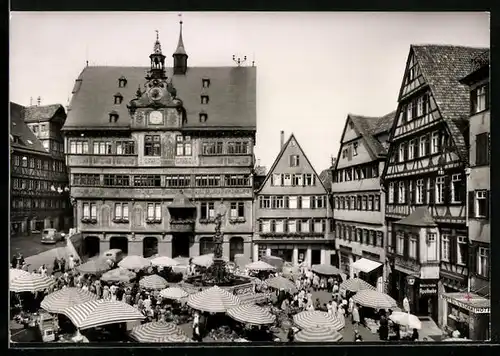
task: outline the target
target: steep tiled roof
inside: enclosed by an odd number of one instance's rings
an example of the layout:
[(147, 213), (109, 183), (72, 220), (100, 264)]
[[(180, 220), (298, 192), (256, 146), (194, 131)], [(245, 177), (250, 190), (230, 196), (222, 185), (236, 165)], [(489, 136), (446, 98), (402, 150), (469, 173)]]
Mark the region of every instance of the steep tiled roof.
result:
[(464, 134), (467, 127), (467, 122), (470, 112), (469, 88), (458, 81), (471, 71), (471, 60), (488, 49), (445, 45), (412, 45), (411, 49), (415, 55), (417, 61), (425, 81), (429, 86), (443, 118), (447, 124), (459, 154), (464, 161), (468, 161), (468, 150), (465, 143)]
[(333, 173), (334, 166), (331, 166), (331, 167), (322, 171), (319, 176), (320, 179), (327, 190), (328, 191), (332, 190), (331, 189), (331, 184), (333, 180)]
[(432, 216), (429, 212), (427, 206), (422, 206), (416, 208), (411, 214), (402, 219), (396, 222), (401, 225), (415, 226), (426, 226), (428, 227), (437, 226)]
[(27, 125), (23, 119), (23, 114), (24, 107), (18, 104), (10, 102), (10, 136), (11, 134), (10, 142), (12, 147), (21, 149), (28, 150), (47, 155), (49, 154), (44, 148), (42, 144)]
[[(183, 101), (187, 114), (187, 120), (186, 127), (199, 128), (222, 128), (226, 127), (256, 129), (256, 67), (192, 67), (188, 69), (185, 75), (173, 75), (172, 83), (177, 91), (177, 97)], [(126, 106), (131, 100), (136, 98), (136, 92), (139, 85), (142, 89), (146, 81), (145, 77), (148, 67), (86, 67), (82, 72), (76, 82), (73, 91), (73, 95), (64, 128), (89, 128), (128, 127), (130, 117)], [(110, 123), (108, 114), (112, 110), (116, 110), (120, 117), (116, 123)], [(123, 96), (123, 104), (115, 105), (113, 96), (118, 90)], [(200, 124), (199, 113), (203, 110), (209, 115), (206, 122)], [(125, 87), (118, 88), (118, 79), (123, 76), (128, 81)], [(201, 104), (201, 94), (209, 96), (209, 104)], [(210, 84), (208, 88), (202, 88), (202, 79), (210, 79)], [(167, 76), (171, 76), (172, 71), (170, 67), (167, 71)]]
[(381, 142), (377, 140), (376, 136), (382, 133), (390, 131), (394, 120), (396, 111), (390, 113), (381, 117), (369, 117), (352, 114), (349, 114), (349, 117), (365, 140), (373, 154), (376, 156), (386, 155), (387, 149)]
[(25, 107), (23, 111), (23, 115), (25, 122), (35, 122), (52, 119), (60, 108), (61, 109), (64, 110), (63, 106), (59, 104), (50, 104), (52, 105), (37, 106), (33, 106)]

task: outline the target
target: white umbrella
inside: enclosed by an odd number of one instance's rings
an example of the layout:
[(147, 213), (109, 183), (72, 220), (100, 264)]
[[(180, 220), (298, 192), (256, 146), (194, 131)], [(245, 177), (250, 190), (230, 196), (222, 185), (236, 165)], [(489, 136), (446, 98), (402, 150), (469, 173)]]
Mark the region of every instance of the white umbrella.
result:
[(56, 284), (55, 280), (51, 278), (46, 276), (42, 276), (41, 274), (30, 273), (18, 277), (10, 281), (10, 290), (13, 292), (33, 292), (42, 291), (50, 288)]
[(168, 284), (166, 280), (162, 277), (158, 275), (154, 274), (155, 275), (151, 275), (143, 277), (139, 282), (139, 284), (142, 288), (158, 290), (166, 288)]
[(132, 321), (143, 320), (145, 317), (139, 310), (128, 304), (123, 302), (106, 300), (98, 300), (96, 301), (91, 301), (76, 305), (72, 307), (63, 310), (62, 314), (66, 315), (76, 327), (82, 330), (105, 325)]
[(176, 287), (170, 287), (160, 291), (160, 296), (167, 299), (171, 299), (178, 300), (184, 298), (185, 298), (189, 295), (187, 292), (180, 288)]
[(394, 311), (389, 317), (393, 322), (400, 325), (405, 326), (412, 329), (416, 329), (420, 330), (422, 326), (420, 321), (418, 317), (412, 314), (401, 312)]
[(245, 267), (250, 270), (263, 271), (274, 271), (276, 268), (273, 266), (263, 261), (258, 261), (247, 264)]
[(389, 309), (395, 307), (397, 304), (395, 300), (387, 294), (374, 290), (364, 289), (366, 290), (361, 290), (355, 294), (352, 298), (354, 302), (359, 304), (365, 307), (368, 307), (376, 309)]
[(265, 308), (260, 307), (252, 304), (241, 305), (230, 309), (227, 312), (228, 315), (235, 320), (243, 323), (255, 325), (260, 325), (273, 324), (276, 319), (276, 316), (272, 314)]
[(311, 328), (305, 329), (298, 332), (295, 337), (295, 340), (299, 342), (337, 342), (343, 339), (342, 335), (333, 329), (322, 326), (316, 326)]
[(294, 323), (302, 329), (307, 329), (312, 328), (318, 326), (325, 327), (333, 329), (337, 331), (345, 327), (345, 320), (340, 319), (335, 316), (331, 315), (326, 312), (320, 311), (303, 311), (293, 316)]
[(156, 322), (151, 322), (134, 327), (130, 332), (130, 336), (137, 341), (142, 342), (168, 342), (164, 338), (168, 337), (174, 340), (169, 342), (184, 342), (191, 341), (180, 327), (173, 323), (169, 323), (161, 321)]
[(10, 268), (9, 273), (9, 281), (12, 281), (17, 278), (21, 276), (29, 275), (30, 273), (21, 269), (14, 268)]
[(151, 264), (154, 266), (167, 267), (171, 267), (176, 266), (180, 264), (179, 262), (169, 257), (165, 256), (162, 256), (158, 257), (151, 259)]
[(152, 262), (148, 259), (141, 256), (135, 256), (131, 255), (133, 256), (128, 256), (126, 257), (118, 263), (119, 267), (131, 270), (140, 270), (150, 266)]
[[(212, 252), (211, 254), (207, 254), (198, 256), (192, 258), (191, 262), (196, 265), (204, 267), (208, 267), (212, 265), (213, 263), (214, 255)], [(226, 261), (228, 261), (227, 257), (221, 257)]]
[(51, 313), (60, 313), (64, 310), (70, 307), (90, 301), (99, 299), (97, 295), (89, 291), (84, 290), (80, 288), (72, 287), (67, 287), (54, 292), (48, 295), (43, 299), (41, 303), (41, 307)]

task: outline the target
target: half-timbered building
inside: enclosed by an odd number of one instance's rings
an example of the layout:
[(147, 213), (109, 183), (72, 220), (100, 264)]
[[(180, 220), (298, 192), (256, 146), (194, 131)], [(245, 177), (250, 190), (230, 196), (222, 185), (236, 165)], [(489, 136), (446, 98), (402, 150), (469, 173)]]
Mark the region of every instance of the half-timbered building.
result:
[(455, 292), (443, 294), (444, 308), (442, 324), (453, 330), (458, 329), (463, 335), (472, 340), (486, 340), (490, 338), (490, 279), (491, 269), (490, 258), (491, 254), (490, 245), (490, 125), (489, 69), (489, 50), (480, 54), (472, 59), (470, 73), (460, 81), (470, 88), (470, 99), (469, 140), (470, 144), (469, 157), (469, 167), (467, 171), (467, 215), (469, 246), (469, 284), (467, 292)]
[(265, 255), (277, 256), (295, 265), (302, 264), (310, 266), (314, 264), (330, 263), (330, 257), (334, 249), (331, 233), (332, 222), (331, 211), (327, 191), (315, 170), (293, 134), (289, 138), (285, 143), (283, 131), (281, 131), (280, 151), (260, 188), (255, 193), (255, 211), (256, 227), (253, 240), (253, 259), (256, 260)]
[(381, 291), (385, 291), (385, 251), (384, 244), (385, 234), (384, 209), (385, 197), (382, 193), (380, 178), (383, 170), (388, 147), (389, 131), (393, 123), (395, 112), (379, 117), (368, 117), (350, 114), (347, 117), (335, 166), (333, 170), (333, 181), (331, 185), (335, 224), (335, 243), (339, 256), (339, 267), (344, 273), (352, 278), (355, 274), (370, 283)]
[(426, 314), (438, 321), (438, 310), (443, 311), (438, 293), (467, 290), (468, 264), (468, 242), (466, 220), (466, 182), (465, 169), (468, 163), (468, 145), (469, 89), (458, 81), (469, 71), (471, 58), (486, 49), (440, 45), (411, 45), (398, 101), (398, 109), (390, 137), (390, 149), (383, 176), (386, 193), (386, 222), (388, 231), (387, 252), (391, 259), (390, 294), (400, 301), (407, 296), (413, 311), (418, 314)]
[(256, 68), (252, 66), (216, 67), (189, 67), (181, 30), (176, 51), (173, 55), (173, 65), (169, 66), (157, 36), (150, 58), (150, 67), (86, 67), (76, 81), (64, 130), (67, 150), (67, 161), (71, 175), (71, 195), (76, 207), (76, 224), (83, 237), (86, 254), (93, 255), (111, 248), (118, 248), (129, 254), (149, 256), (157, 254), (174, 257), (190, 257), (213, 252), (214, 218), (218, 212), (225, 213), (223, 229), (224, 235), (223, 254), (232, 260), (235, 254), (251, 255), (253, 187), (252, 172), (254, 165), (253, 149), (255, 142), (256, 120)]
[(40, 232), (45, 228), (55, 228), (59, 230), (65, 230), (70, 228), (72, 223), (71, 219), (72, 211), (70, 207), (68, 190), (69, 190), (67, 170), (64, 163), (62, 146), (48, 145), (38, 138), (32, 125), (36, 125), (42, 130), (41, 137), (60, 137), (60, 129), (66, 117), (64, 109), (61, 105), (23, 107), (15, 103), (10, 103), (11, 191), (11, 207), (10, 214), (11, 236), (25, 236)]

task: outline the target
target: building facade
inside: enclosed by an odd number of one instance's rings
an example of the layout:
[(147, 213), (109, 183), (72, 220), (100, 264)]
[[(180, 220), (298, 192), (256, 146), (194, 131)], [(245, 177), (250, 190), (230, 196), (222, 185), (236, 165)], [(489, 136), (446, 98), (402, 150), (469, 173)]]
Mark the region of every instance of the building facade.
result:
[(405, 296), (409, 299), (412, 312), (418, 315), (428, 315), (436, 321), (442, 320), (443, 306), (443, 294), (451, 292), (463, 292), (467, 290), (468, 268), (468, 234), (466, 222), (466, 180), (465, 169), (468, 164), (468, 136), (469, 90), (457, 80), (464, 77), (469, 69), (471, 58), (485, 50), (467, 47), (428, 45), (417, 46), (411, 45), (398, 101), (396, 119), (391, 130), (389, 153), (383, 176), (386, 193), (386, 222), (388, 231), (387, 250), (391, 265), (389, 289), (392, 296), (401, 302)]
[(296, 265), (303, 263), (309, 266), (316, 264), (330, 263), (330, 256), (334, 251), (331, 229), (332, 225), (331, 209), (328, 199), (327, 191), (313, 167), (293, 134), (284, 143), (284, 133), (281, 131), (281, 150), (262, 184), (255, 194), (255, 231), (253, 241), (253, 257), (254, 261), (265, 255), (277, 256)]
[(366, 117), (352, 114), (348, 115), (341, 139), (341, 143), (333, 173), (333, 180), (331, 187), (333, 202), (333, 214), (335, 221), (335, 245), (339, 255), (339, 268), (352, 279), (356, 275), (365, 280), (381, 291), (385, 291), (386, 261), (384, 242), (386, 233), (384, 216), (385, 200), (380, 179), (383, 170), (387, 152), (389, 131), (392, 126), (395, 112), (381, 117)]
[(43, 127), (43, 137), (60, 137), (60, 127), (64, 122), (66, 115), (62, 105), (38, 106), (24, 107), (14, 103), (10, 103), (10, 136), (11, 158), (10, 167), (11, 173), (11, 207), (10, 214), (11, 236), (24, 236), (39, 233), (46, 228), (54, 228), (65, 231), (71, 227), (72, 221), (68, 190), (69, 190), (68, 177), (61, 150), (61, 146), (52, 146), (54, 151), (35, 135), (33, 129), (33, 122), (39, 122), (39, 127)]
[(469, 280), (468, 293), (449, 293), (444, 295), (444, 310), (442, 323), (451, 329), (457, 329), (471, 340), (486, 340), (490, 338), (490, 280), (491, 268), (490, 259), (491, 253), (490, 244), (490, 136), (489, 57), (489, 51), (485, 51), (471, 60), (471, 72), (460, 81), (469, 87), (470, 91), (471, 114), (469, 121), (469, 168), (467, 172), (467, 217), (469, 244)]
[(125, 67), (86, 67), (76, 81), (66, 123), (64, 127), (67, 163), (71, 174), (71, 195), (73, 199), (77, 226), (84, 239), (84, 251), (86, 255), (95, 255), (111, 248), (118, 248), (129, 254), (149, 256), (157, 254), (172, 257), (188, 257), (213, 252), (214, 219), (217, 213), (225, 213), (223, 254), (232, 259), (236, 253), (251, 256), (253, 187), (252, 174), (254, 163), (253, 151), (256, 128), (256, 67), (189, 67), (182, 37), (182, 22), (181, 31), (171, 67), (167, 69), (158, 36), (151, 55), (149, 68)]

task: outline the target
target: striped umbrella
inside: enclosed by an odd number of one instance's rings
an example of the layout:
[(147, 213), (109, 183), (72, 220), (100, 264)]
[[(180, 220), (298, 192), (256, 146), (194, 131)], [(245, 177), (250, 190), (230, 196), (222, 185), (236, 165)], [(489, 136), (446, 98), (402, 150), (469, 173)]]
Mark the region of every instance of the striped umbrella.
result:
[(78, 266), (76, 268), (80, 273), (87, 274), (98, 274), (106, 272), (110, 270), (111, 268), (109, 264), (106, 260), (99, 258), (97, 259), (90, 260), (85, 263)]
[(9, 280), (10, 282), (17, 278), (21, 276), (29, 275), (30, 273), (21, 269), (14, 268), (10, 268), (9, 273)]
[(319, 274), (331, 276), (329, 275), (338, 275), (342, 272), (336, 267), (328, 264), (317, 264), (311, 266), (312, 271)]
[(450, 338), (444, 339), (441, 341), (448, 342), (463, 342), (474, 341), (466, 338), (460, 338), (452, 337)]
[(337, 342), (343, 339), (342, 335), (336, 331), (334, 329), (322, 326), (317, 326), (310, 328), (299, 331), (295, 336), (295, 341), (302, 342)]
[(296, 285), (290, 280), (280, 276), (279, 276), (268, 279), (265, 282), (268, 286), (276, 289), (283, 290), (287, 291), (291, 293), (296, 293), (297, 291)]
[(139, 281), (139, 285), (144, 288), (147, 289), (151, 289), (158, 290), (166, 288), (168, 284), (166, 280), (162, 277), (158, 275), (155, 274), (153, 275), (146, 276)]
[(126, 257), (118, 263), (118, 266), (129, 270), (140, 270), (150, 266), (152, 262), (148, 259), (141, 256), (133, 255)]
[(363, 290), (375, 290), (375, 287), (374, 287), (368, 283), (358, 278), (350, 278), (352, 279), (348, 279), (340, 284), (339, 288), (347, 290), (353, 292), (357, 292)]
[(46, 276), (42, 276), (41, 274), (30, 273), (18, 277), (10, 281), (10, 291), (15, 292), (33, 292), (42, 291), (50, 288), (55, 285), (55, 281), (51, 278)]
[(179, 262), (169, 257), (165, 256), (162, 256), (158, 257), (151, 259), (151, 264), (154, 266), (167, 267), (171, 267), (176, 266), (180, 264)]
[(101, 277), (101, 280), (109, 282), (129, 282), (136, 277), (135, 273), (126, 269), (121, 268), (117, 268), (103, 274)]
[(160, 291), (160, 296), (164, 298), (169, 299), (179, 300), (179, 299), (187, 297), (189, 295), (187, 292), (180, 288), (176, 287), (170, 287)]
[(216, 286), (210, 288), (191, 295), (188, 298), (187, 304), (194, 309), (200, 310), (201, 311), (217, 313), (217, 312), (222, 313), (241, 304), (241, 303), (238, 297)]
[[(213, 253), (209, 253), (211, 254), (207, 254), (198, 256), (192, 258), (191, 262), (196, 265), (204, 267), (208, 267), (212, 265), (214, 257), (214, 255)], [(223, 256), (222, 258), (226, 261), (228, 261), (228, 258)]]
[(263, 261), (258, 261), (247, 264), (245, 267), (250, 270), (263, 271), (274, 271), (276, 268), (273, 266)]
[[(135, 340), (139, 342), (185, 342), (190, 340), (183, 330), (173, 323), (169, 323), (162, 321), (158, 321), (156, 322), (151, 322), (134, 327), (130, 332), (130, 336)], [(167, 339), (173, 341), (163, 341)]]
[(110, 324), (143, 320), (145, 317), (139, 310), (123, 302), (106, 300), (98, 300), (96, 301), (91, 301), (76, 305), (72, 307), (63, 310), (62, 313), (68, 317), (76, 327), (82, 330)]
[(361, 290), (355, 294), (352, 298), (354, 302), (359, 304), (365, 307), (368, 307), (376, 309), (387, 309), (395, 307), (397, 304), (395, 300), (387, 294), (373, 290)]
[(64, 288), (48, 295), (43, 299), (41, 303), (41, 307), (51, 313), (61, 313), (65, 309), (80, 304), (90, 301), (98, 299), (97, 295), (88, 291), (86, 291), (80, 288), (72, 287)]
[(276, 316), (270, 313), (267, 309), (257, 306), (253, 304), (246, 304), (242, 305), (229, 309), (227, 312), (228, 315), (235, 320), (243, 323), (255, 325), (260, 325), (273, 324), (276, 319)]
[(342, 329), (345, 325), (345, 321), (338, 318), (334, 316), (322, 311), (303, 311), (293, 316), (293, 320), (296, 325), (302, 329), (307, 329), (312, 328), (317, 326), (326, 327), (337, 331)]

